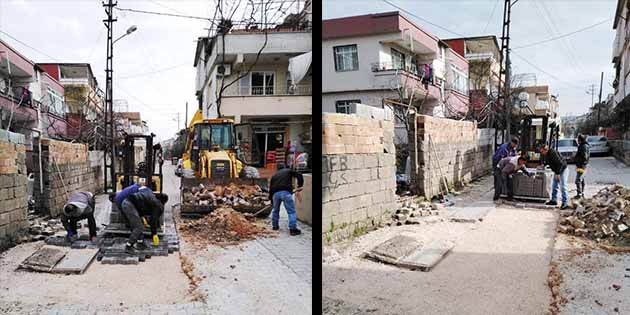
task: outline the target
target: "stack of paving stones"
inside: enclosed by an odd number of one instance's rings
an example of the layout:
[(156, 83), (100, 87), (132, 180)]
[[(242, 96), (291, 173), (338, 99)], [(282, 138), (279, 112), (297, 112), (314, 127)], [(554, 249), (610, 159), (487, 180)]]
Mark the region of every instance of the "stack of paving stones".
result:
[(26, 192), (27, 174), (25, 161), (26, 151), (24, 135), (14, 133), (4, 130), (0, 130), (0, 249), (7, 247), (16, 242), (17, 236), (27, 229), (29, 224), (27, 220), (27, 190)]
[[(103, 170), (92, 167), (88, 158), (88, 147), (84, 144), (71, 143), (43, 138), (34, 138), (33, 153), (33, 163), (38, 165), (34, 169), (34, 184), (33, 197), (35, 201), (35, 210), (39, 213), (55, 217), (61, 214), (63, 207), (67, 200), (67, 196), (76, 191), (84, 191), (97, 192), (100, 188), (98, 172)], [(43, 184), (43, 193), (39, 190), (40, 184), (39, 156), (42, 160), (42, 172), (41, 177)], [(41, 142), (41, 155), (39, 151), (39, 142)]]
[[(444, 175), (450, 185), (459, 185), (490, 173), (491, 169), (491, 159), (493, 152), (494, 129), (477, 129), (476, 122), (461, 121), (422, 115), (417, 115), (416, 117), (410, 116), (409, 125), (417, 124), (417, 129), (410, 128), (408, 136), (410, 147), (411, 170), (416, 169), (416, 152), (417, 150), (418, 172), (411, 172), (411, 189), (413, 193), (428, 198), (438, 195), (443, 187), (441, 179)], [(417, 141), (410, 141), (415, 137), (417, 131)]]
[(322, 119), (323, 136), (322, 153), (322, 196), (322, 225), (323, 239), (327, 241), (346, 238), (358, 230), (374, 227), (389, 219), (391, 212), (396, 209), (395, 192), (396, 187), (395, 172), (394, 122), (392, 113), (378, 108), (368, 108), (364, 105), (355, 105), (357, 114), (340, 114), (324, 113)]
[(406, 201), (400, 209), (396, 210), (392, 217), (392, 222), (387, 223), (388, 226), (394, 225), (396, 226), (407, 225), (420, 224), (422, 217), (431, 216), (438, 216), (440, 213), (440, 209), (444, 207), (442, 204), (434, 204), (427, 202), (422, 202), (418, 203)]

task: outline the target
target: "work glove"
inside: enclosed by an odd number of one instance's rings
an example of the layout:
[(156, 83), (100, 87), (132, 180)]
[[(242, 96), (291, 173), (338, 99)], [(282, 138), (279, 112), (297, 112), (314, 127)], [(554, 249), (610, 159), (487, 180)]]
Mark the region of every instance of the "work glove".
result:
[(145, 217), (142, 217), (142, 220), (145, 228), (148, 228), (149, 226), (149, 225)]
[(158, 235), (153, 235), (153, 244), (154, 246), (158, 246), (160, 242), (159, 239)]
[(582, 174), (586, 171), (582, 168), (578, 168), (576, 169), (577, 173)]

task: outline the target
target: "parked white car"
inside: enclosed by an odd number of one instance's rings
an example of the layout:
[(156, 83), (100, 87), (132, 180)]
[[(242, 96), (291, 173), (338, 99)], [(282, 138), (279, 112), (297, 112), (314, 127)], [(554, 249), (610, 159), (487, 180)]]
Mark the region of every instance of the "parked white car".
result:
[(600, 154), (609, 155), (612, 151), (607, 138), (602, 136), (588, 136), (587, 141), (590, 146), (590, 153), (593, 154)]
[(574, 161), (577, 152), (578, 146), (578, 142), (574, 139), (559, 139), (558, 144), (558, 153), (569, 163)]

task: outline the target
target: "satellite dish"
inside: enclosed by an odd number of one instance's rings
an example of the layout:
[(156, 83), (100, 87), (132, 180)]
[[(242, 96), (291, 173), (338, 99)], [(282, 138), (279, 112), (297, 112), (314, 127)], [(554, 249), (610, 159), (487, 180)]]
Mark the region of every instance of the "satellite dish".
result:
[(528, 101), (529, 99), (529, 94), (530, 93), (522, 92), (518, 94), (518, 99), (521, 101)]

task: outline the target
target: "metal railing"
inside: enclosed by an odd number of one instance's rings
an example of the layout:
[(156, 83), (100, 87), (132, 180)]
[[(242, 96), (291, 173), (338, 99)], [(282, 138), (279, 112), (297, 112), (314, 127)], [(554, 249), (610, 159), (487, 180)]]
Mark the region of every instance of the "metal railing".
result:
[(415, 65), (411, 65), (405, 64), (404, 67), (399, 64), (395, 64), (391, 62), (376, 62), (371, 64), (371, 68), (372, 72), (395, 71), (402, 71), (415, 76), (421, 78), (425, 77), (424, 64)]
[(266, 86), (236, 87), (230, 88), (224, 91), (223, 96), (291, 96), (312, 95), (312, 84), (307, 84), (289, 85), (283, 84), (285, 85)]

